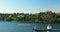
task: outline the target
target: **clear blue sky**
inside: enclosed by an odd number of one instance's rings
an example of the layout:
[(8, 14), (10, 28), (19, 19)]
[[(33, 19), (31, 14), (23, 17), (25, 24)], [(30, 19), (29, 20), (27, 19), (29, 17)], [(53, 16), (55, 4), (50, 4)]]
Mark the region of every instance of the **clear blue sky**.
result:
[(0, 0), (0, 13), (37, 13), (42, 12), (48, 10), (52, 10), (54, 12), (60, 12), (60, 0)]

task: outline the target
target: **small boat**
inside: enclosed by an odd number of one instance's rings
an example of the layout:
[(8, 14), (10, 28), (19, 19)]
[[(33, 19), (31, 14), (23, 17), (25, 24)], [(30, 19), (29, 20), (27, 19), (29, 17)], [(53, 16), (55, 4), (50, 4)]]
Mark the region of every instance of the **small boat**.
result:
[(52, 29), (53, 28), (49, 25), (51, 24), (47, 25), (47, 29), (45, 29), (39, 30), (35, 28), (37, 27), (34, 27), (33, 32), (37, 32), (46, 31), (51, 31)]

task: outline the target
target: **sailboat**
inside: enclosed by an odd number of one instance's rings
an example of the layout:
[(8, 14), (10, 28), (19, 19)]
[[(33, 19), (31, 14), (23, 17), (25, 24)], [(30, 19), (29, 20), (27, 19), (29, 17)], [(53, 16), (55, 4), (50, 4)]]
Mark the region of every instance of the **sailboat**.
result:
[(50, 24), (47, 25), (47, 30), (52, 30), (52, 28)]
[(51, 25), (49, 23), (46, 28), (48, 29), (46, 29), (40, 30), (36, 29), (36, 26), (34, 27), (33, 32), (37, 32), (44, 31), (51, 31), (52, 29)]

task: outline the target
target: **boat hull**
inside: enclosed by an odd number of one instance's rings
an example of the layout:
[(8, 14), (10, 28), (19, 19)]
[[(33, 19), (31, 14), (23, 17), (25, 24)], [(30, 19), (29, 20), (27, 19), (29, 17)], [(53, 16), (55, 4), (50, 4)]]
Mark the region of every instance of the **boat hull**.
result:
[(36, 32), (47, 31), (51, 31), (51, 29), (41, 30), (34, 29), (33, 31)]

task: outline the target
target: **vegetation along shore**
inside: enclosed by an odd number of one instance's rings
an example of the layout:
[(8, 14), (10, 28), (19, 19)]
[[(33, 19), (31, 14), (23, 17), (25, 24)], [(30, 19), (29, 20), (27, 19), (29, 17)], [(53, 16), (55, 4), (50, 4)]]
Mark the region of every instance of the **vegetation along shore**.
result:
[(14, 13), (10, 14), (6, 13), (0, 13), (0, 21), (18, 21), (16, 22), (20, 21), (19, 22), (21, 21), (26, 22), (24, 21), (28, 22), (32, 22), (43, 23), (60, 23), (60, 12), (56, 13), (49, 10), (45, 12), (36, 13), (34, 14), (22, 13)]

